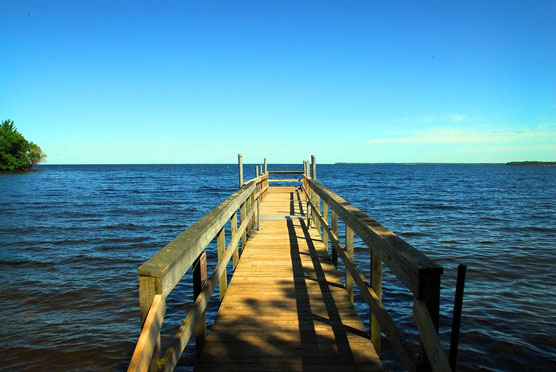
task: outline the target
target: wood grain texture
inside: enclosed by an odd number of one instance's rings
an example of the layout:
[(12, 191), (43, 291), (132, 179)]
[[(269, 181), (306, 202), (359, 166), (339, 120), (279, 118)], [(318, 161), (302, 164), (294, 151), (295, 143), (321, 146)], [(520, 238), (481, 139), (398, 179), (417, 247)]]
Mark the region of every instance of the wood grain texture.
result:
[(452, 371), (447, 357), (441, 345), (437, 331), (430, 314), (427, 308), (427, 304), (423, 301), (414, 300), (413, 312), (420, 335), (422, 341), (433, 372), (448, 372)]
[[(305, 215), (305, 199), (301, 191), (294, 187), (271, 187), (261, 206), (261, 231), (253, 231), (246, 245), (196, 366), (197, 371), (287, 371), (373, 371), (382, 370), (382, 365), (371, 343), (368, 335), (344, 288), (342, 278), (328, 257), (328, 253), (316, 229), (309, 228), (301, 217)], [(277, 216), (281, 215), (282, 219), (265, 219), (267, 213)]]
[(166, 304), (161, 294), (154, 296), (154, 297), (137, 343), (130, 363), (128, 368), (128, 372), (143, 371), (147, 371), (157, 344), (161, 327), (166, 309)]
[(178, 362), (181, 355), (193, 333), (195, 327), (204, 312), (213, 292), (226, 268), (227, 265), (237, 247), (241, 235), (247, 228), (253, 218), (253, 212), (245, 217), (238, 229), (238, 234), (233, 238), (224, 252), (223, 256), (214, 269), (213, 273), (200, 292), (175, 336), (174, 335), (173, 345), (167, 349), (164, 358), (160, 361), (159, 370), (169, 371), (173, 371)]
[[(376, 294), (380, 302), (382, 298), (382, 263), (375, 251), (371, 251), (370, 259), (371, 271), (371, 287)], [(376, 351), (380, 356), (381, 344), (381, 333), (380, 326), (378, 320), (371, 310), (370, 319), (370, 329), (371, 339)]]
[[(416, 370), (416, 362), (412, 346), (408, 343), (403, 334), (398, 328), (384, 307), (382, 303), (372, 288), (368, 286), (367, 280), (348, 255), (347, 251), (340, 242), (336, 234), (331, 231), (321, 215), (314, 213), (320, 219), (324, 229), (328, 232), (330, 240), (332, 246), (344, 263), (346, 270), (346, 274), (349, 271), (353, 279), (359, 288), (365, 300), (381, 325), (389, 339), (392, 346), (396, 351), (408, 370), (412, 371)], [(316, 210), (314, 205), (310, 204), (311, 209)], [(348, 235), (346, 229), (346, 237)], [(307, 196), (307, 191), (304, 192)]]
[(252, 198), (256, 185), (257, 179), (253, 179), (243, 185), (240, 189), (169, 243), (143, 264), (139, 268), (139, 275), (157, 278), (161, 283), (160, 293), (165, 297), (170, 293), (200, 254), (238, 209), (248, 198)]
[(313, 192), (327, 202), (330, 208), (362, 239), (365, 244), (376, 252), (382, 261), (396, 276), (418, 299), (422, 300), (431, 289), (426, 284), (429, 277), (436, 278), (443, 272), (443, 268), (379, 223), (335, 193), (313, 179), (304, 177), (306, 183), (309, 187), (309, 192)]

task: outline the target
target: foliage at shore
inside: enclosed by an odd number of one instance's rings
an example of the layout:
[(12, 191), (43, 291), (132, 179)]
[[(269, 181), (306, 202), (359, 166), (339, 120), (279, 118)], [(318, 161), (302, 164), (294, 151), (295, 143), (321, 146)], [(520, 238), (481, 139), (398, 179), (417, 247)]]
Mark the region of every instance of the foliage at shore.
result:
[(38, 145), (32, 142), (27, 141), (23, 135), (18, 132), (13, 121), (9, 120), (4, 120), (0, 126), (0, 171), (28, 171), (35, 165), (46, 159), (46, 155)]

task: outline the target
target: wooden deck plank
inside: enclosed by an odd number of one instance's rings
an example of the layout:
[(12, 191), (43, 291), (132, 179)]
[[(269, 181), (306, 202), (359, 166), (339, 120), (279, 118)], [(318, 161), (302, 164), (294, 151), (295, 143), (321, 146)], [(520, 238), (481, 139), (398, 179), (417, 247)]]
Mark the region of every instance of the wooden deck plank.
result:
[(199, 371), (381, 371), (382, 366), (363, 325), (349, 298), (340, 275), (328, 257), (328, 253), (317, 230), (306, 226), (305, 199), (297, 187), (271, 187), (261, 206), (261, 230), (253, 233), (247, 243), (195, 368)]

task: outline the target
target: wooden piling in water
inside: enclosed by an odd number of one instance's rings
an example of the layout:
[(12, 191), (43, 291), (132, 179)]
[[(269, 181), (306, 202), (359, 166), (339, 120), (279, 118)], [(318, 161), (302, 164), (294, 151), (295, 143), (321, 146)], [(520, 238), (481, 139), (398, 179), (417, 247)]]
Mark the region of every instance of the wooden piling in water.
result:
[(238, 166), (239, 184), (239, 188), (241, 188), (243, 184), (243, 164), (242, 155), (240, 154), (238, 154)]

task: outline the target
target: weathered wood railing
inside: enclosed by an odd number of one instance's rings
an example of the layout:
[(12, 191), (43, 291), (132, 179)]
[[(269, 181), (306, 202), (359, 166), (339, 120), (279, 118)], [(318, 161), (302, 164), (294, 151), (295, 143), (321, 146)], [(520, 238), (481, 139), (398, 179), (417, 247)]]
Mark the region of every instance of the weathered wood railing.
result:
[[(304, 162), (305, 172), (303, 179), (303, 189), (307, 195), (308, 224), (322, 230), (323, 243), (327, 246), (331, 243), (331, 259), (336, 266), (339, 255), (345, 266), (345, 285), (353, 301), (353, 283), (357, 285), (365, 301), (371, 309), (370, 330), (372, 343), (379, 354), (381, 348), (380, 339), (382, 330), (386, 335), (391, 345), (409, 371), (424, 370), (430, 368), (434, 371), (451, 371), (448, 359), (439, 341), (438, 332), (440, 289), (440, 277), (443, 272), (443, 268), (377, 222), (320, 183), (316, 181), (316, 169), (313, 157), (313, 178), (310, 175), (308, 162)], [(406, 339), (386, 310), (381, 300), (382, 294), (382, 262), (386, 265), (399, 280), (410, 290), (414, 297), (413, 312), (422, 342), (419, 358), (415, 349)], [(354, 262), (354, 233), (370, 248), (371, 281), (368, 281)], [(338, 217), (345, 223), (345, 244), (340, 243), (338, 232)], [(331, 222), (329, 222), (329, 208)]]
[[(239, 247), (244, 248), (251, 231), (259, 225), (259, 203), (268, 191), (269, 182), (302, 182), (301, 186), (307, 197), (307, 222), (309, 226), (313, 225), (321, 231), (324, 244), (332, 246), (330, 257), (336, 266), (340, 257), (345, 267), (345, 284), (352, 301), (355, 283), (371, 311), (370, 328), (371, 340), (376, 351), (380, 354), (381, 344), (381, 332), (385, 333), (391, 345), (409, 371), (426, 370), (430, 368), (434, 371), (452, 371), (438, 335), (441, 267), (396, 235), (317, 181), (315, 159), (311, 163), (304, 161), (304, 171), (267, 171), (267, 164), (256, 169), (256, 177), (244, 184), (242, 158), (239, 154), (239, 190), (172, 241), (139, 268), (139, 290), (142, 330), (130, 363), (128, 371), (170, 371), (174, 369), (182, 353), (194, 333), (197, 346), (201, 347), (206, 335), (205, 311), (209, 300), (218, 283), (221, 301), (226, 291), (227, 285), (226, 267), (232, 258), (234, 270), (239, 260)], [(382, 302), (382, 262), (414, 295), (413, 312), (421, 340), (418, 357), (415, 347), (409, 343), (386, 310)], [(160, 331), (166, 309), (165, 299), (192, 265), (195, 301), (173, 339), (173, 343), (161, 359)], [(371, 281), (368, 281), (354, 262), (354, 233), (370, 248)], [(206, 280), (206, 257), (203, 251), (216, 236), (218, 262), (210, 278)], [(301, 174), (301, 179), (269, 179), (269, 174)], [(338, 218), (345, 223), (345, 244), (340, 243), (338, 231)], [(231, 240), (226, 248), (225, 239), (225, 227), (229, 220), (231, 225)], [(241, 220), (238, 228), (238, 212)]]
[[(198, 346), (205, 338), (206, 329), (205, 322), (205, 311), (209, 300), (218, 283), (220, 290), (220, 300), (224, 296), (227, 286), (226, 267), (233, 256), (233, 269), (238, 264), (240, 240), (242, 250), (250, 233), (259, 223), (258, 204), (269, 188), (267, 172), (243, 184), (241, 171), (240, 189), (168, 244), (151, 258), (139, 267), (139, 290), (142, 330), (130, 363), (128, 371), (162, 370), (167, 371), (173, 370), (177, 363), (190, 338), (194, 333)], [(165, 299), (193, 265), (193, 280), (196, 285), (195, 301), (173, 339), (173, 345), (169, 347), (164, 356), (160, 358), (161, 354), (160, 331), (166, 308)], [(216, 236), (217, 242), (218, 262), (210, 278), (206, 281), (206, 259), (203, 251)], [(229, 220), (231, 224), (231, 240), (226, 248), (225, 241), (225, 227)], [(241, 223), (238, 228), (238, 209)]]
[[(284, 183), (297, 182), (301, 182), (303, 178), (299, 177), (301, 178), (294, 178), (282, 179), (284, 178), (278, 179), (274, 179), (270, 178), (267, 182), (276, 183)], [(273, 174), (280, 175), (284, 175), (288, 174), (289, 175), (293, 174), (294, 175), (298, 174), (299, 175), (303, 175), (305, 171), (270, 171), (267, 173), (271, 175)]]

